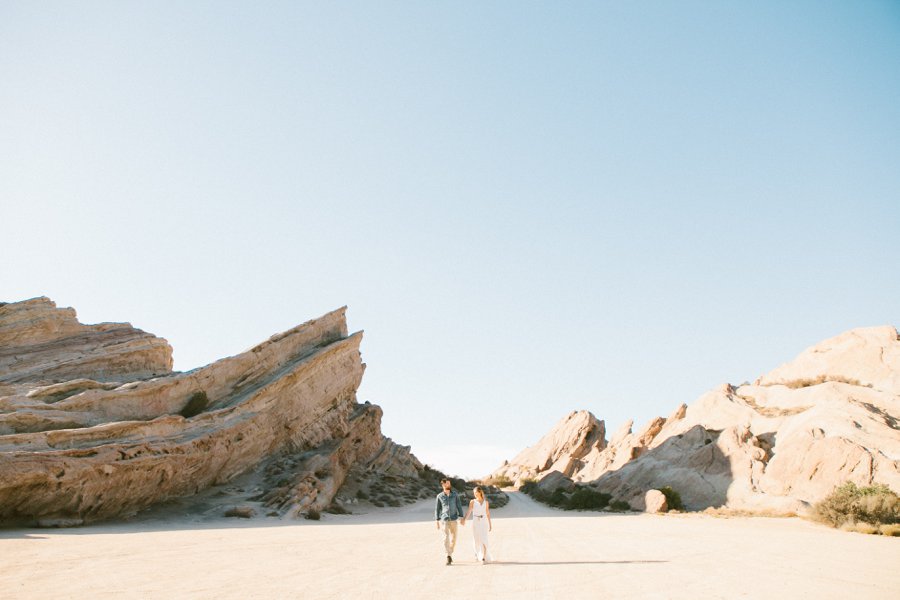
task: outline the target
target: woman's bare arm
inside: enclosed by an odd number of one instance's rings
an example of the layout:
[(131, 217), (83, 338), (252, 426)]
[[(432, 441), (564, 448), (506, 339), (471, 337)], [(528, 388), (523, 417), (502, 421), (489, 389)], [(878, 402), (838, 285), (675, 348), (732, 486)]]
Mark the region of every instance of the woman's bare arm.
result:
[(473, 510), (474, 500), (470, 500), (468, 507), (468, 509), (465, 515), (462, 519), (463, 523), (468, 519)]

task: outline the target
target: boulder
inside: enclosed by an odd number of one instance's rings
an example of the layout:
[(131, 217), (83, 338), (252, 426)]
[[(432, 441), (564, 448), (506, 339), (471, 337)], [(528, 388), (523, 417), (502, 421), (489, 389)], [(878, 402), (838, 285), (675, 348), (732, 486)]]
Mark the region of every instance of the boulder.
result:
[(651, 489), (646, 492), (644, 496), (644, 511), (650, 513), (665, 513), (668, 509), (666, 496), (660, 491), (655, 489)]
[(537, 486), (539, 490), (549, 493), (551, 493), (558, 489), (562, 489), (567, 492), (573, 490), (575, 486), (573, 480), (558, 471), (552, 471), (545, 475), (538, 481)]

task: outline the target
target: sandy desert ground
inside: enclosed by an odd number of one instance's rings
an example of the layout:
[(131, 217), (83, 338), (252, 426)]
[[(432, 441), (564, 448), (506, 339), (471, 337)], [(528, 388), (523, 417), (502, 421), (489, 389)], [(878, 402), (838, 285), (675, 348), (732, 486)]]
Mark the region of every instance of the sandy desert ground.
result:
[(900, 580), (900, 539), (840, 532), (797, 519), (717, 518), (701, 515), (615, 515), (559, 511), (537, 504), (526, 496), (512, 492), (510, 505), (495, 511), (493, 539), (495, 564), (479, 565), (473, 557), (470, 526), (462, 528), (453, 566), (447, 567), (431, 514), (432, 501), (365, 514), (325, 515), (322, 521), (238, 520), (195, 521), (185, 517), (102, 525), (67, 530), (25, 529), (0, 531), (0, 596), (8, 598), (432, 598), (444, 593), (473, 598), (897, 598)]

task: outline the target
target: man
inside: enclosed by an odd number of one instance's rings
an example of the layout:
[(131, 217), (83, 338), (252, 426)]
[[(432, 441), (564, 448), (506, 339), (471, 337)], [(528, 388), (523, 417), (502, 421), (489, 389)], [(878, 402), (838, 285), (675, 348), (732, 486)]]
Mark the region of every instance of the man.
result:
[(457, 535), (457, 519), (461, 519), (464, 515), (459, 494), (451, 489), (451, 481), (447, 478), (441, 479), (442, 492), (437, 495), (435, 515), (437, 530), (443, 530), (443, 542), (447, 556), (446, 565), (452, 565), (452, 556), (455, 546)]

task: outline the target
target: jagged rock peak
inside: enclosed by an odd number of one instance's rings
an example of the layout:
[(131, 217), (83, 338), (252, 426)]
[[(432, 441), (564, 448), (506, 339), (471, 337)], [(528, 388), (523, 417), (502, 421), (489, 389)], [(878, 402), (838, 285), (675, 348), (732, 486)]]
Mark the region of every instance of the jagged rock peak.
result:
[(555, 469), (568, 477), (582, 466), (581, 459), (594, 451), (601, 450), (606, 447), (605, 423), (586, 410), (574, 411), (563, 418), (544, 436), (534, 445), (524, 450), (493, 473), (493, 478), (507, 478), (517, 481), (535, 477)]
[(166, 340), (132, 327), (129, 323), (104, 323), (88, 325), (79, 323), (73, 308), (57, 308), (53, 301), (44, 296), (28, 300), (0, 305), (0, 384), (12, 384), (22, 382), (58, 383), (79, 377), (88, 377), (94, 380), (127, 382), (170, 373), (172, 368), (172, 349)]

